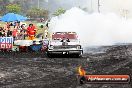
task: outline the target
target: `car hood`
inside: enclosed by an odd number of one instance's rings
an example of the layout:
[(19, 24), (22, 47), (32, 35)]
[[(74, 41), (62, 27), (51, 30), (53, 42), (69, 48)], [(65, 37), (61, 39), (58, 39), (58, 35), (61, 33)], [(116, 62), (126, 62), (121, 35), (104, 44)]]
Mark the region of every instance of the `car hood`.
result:
[[(57, 45), (62, 45), (62, 42), (51, 42), (50, 45), (59, 46)], [(68, 42), (68, 45), (80, 45), (79, 42)]]

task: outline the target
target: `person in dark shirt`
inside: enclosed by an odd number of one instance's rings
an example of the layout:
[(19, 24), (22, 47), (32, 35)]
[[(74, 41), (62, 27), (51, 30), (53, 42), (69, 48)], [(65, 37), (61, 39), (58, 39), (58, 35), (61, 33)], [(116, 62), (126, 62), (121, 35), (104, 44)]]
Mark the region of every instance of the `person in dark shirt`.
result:
[(5, 37), (6, 35), (5, 30), (2, 30), (2, 37)]
[(2, 32), (2, 28), (0, 26), (0, 37), (4, 36), (3, 35)]
[(9, 37), (13, 34), (12, 33), (9, 29), (7, 32), (7, 37)]
[(0, 37), (4, 36), (3, 35), (1, 30), (0, 33)]

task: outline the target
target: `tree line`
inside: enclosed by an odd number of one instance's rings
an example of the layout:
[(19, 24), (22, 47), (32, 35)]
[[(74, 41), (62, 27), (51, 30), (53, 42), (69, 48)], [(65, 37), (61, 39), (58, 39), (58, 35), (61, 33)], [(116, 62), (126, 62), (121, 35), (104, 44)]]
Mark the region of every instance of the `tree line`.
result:
[[(47, 9), (41, 8), (36, 7), (38, 6), (33, 6), (33, 3), (36, 3), (35, 0), (0, 0), (0, 15), (3, 15), (10, 12), (11, 13), (15, 13), (19, 14), (24, 15), (31, 18), (48, 18), (49, 12)], [(61, 14), (65, 13), (65, 9), (61, 8), (58, 8), (53, 14), (55, 16), (57, 16)], [(39, 0), (42, 1), (44, 0)]]
[(0, 0), (0, 15), (3, 15), (7, 13), (15, 13), (27, 16), (33, 18), (38, 18), (43, 17), (47, 18), (48, 16), (48, 10), (44, 9), (41, 9), (36, 7), (32, 7), (30, 3), (32, 2), (29, 0), (11, 0), (13, 1), (9, 0)]

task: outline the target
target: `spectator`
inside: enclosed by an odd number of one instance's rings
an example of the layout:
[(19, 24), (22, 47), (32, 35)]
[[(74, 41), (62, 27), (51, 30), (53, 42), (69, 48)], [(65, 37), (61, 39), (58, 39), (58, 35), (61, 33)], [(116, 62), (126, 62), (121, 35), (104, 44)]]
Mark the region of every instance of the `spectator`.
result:
[(3, 37), (2, 30), (0, 28), (0, 37)]
[(28, 39), (31, 40), (35, 39), (36, 31), (36, 29), (34, 25), (33, 24), (29, 24), (29, 28), (28, 26), (27, 31)]
[(18, 36), (18, 31), (19, 30), (15, 29), (12, 31), (12, 35), (14, 39), (15, 40), (16, 40)]
[(16, 22), (15, 25), (15, 29), (17, 29), (20, 34), (20, 32), (21, 28), (20, 23), (21, 22)]
[(3, 29), (4, 28), (0, 27), (0, 31), (3, 31)]
[(5, 30), (2, 30), (2, 37), (5, 37), (6, 35), (6, 34)]
[(21, 27), (21, 31), (20, 31), (22, 39), (25, 39), (26, 35), (26, 31), (25, 24), (22, 24)]
[(12, 31), (8, 30), (7, 33), (7, 37), (11, 37), (12, 35)]
[(20, 33), (19, 38), (20, 40), (24, 40), (25, 38), (24, 30), (21, 30)]
[(6, 30), (10, 30), (10, 22), (7, 22), (4, 28)]

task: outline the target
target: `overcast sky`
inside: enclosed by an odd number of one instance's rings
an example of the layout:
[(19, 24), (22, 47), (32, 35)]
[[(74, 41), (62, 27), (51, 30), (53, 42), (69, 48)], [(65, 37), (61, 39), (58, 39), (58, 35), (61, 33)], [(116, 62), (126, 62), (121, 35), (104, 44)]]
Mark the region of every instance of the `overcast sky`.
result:
[[(47, 4), (46, 1), (43, 6), (49, 9), (51, 12), (54, 12), (57, 8), (62, 7), (66, 9), (69, 9), (75, 6), (77, 7), (81, 7), (84, 8), (88, 6), (88, 1), (90, 0), (48, 0)], [(49, 7), (47, 7), (47, 6), (48, 6)]]
[[(103, 13), (115, 13), (119, 15), (127, 15), (128, 17), (132, 17), (132, 0), (99, 0), (100, 2), (100, 11)], [(62, 7), (67, 9), (71, 9), (70, 8), (75, 6), (83, 8), (87, 8), (89, 12), (90, 11), (97, 12), (98, 10), (98, 0), (48, 0), (49, 9), (52, 11), (56, 10), (57, 8)]]
[[(65, 9), (69, 9), (76, 6), (76, 7), (87, 8), (87, 11), (90, 12), (97, 12), (98, 10), (98, 0), (40, 0), (38, 1), (40, 1), (40, 6), (41, 8), (45, 8), (49, 10), (51, 14), (60, 7), (64, 8)], [(108, 13), (112, 12), (118, 14), (126, 14), (127, 16), (131, 16), (132, 18), (132, 0), (99, 0), (100, 2), (100, 9), (101, 13)], [(35, 3), (31, 6), (37, 6), (38, 4), (37, 2), (38, 0), (31, 0), (33, 2), (28, 2), (31, 3)]]

